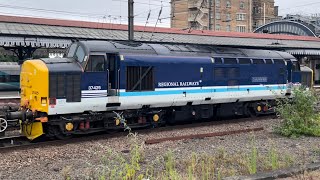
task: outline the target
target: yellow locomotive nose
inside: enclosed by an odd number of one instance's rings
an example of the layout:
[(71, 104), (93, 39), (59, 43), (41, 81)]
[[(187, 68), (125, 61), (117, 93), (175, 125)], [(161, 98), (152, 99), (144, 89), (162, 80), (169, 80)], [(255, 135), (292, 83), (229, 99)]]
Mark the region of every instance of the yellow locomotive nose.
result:
[(48, 117), (45, 116), (45, 114), (48, 114), (48, 106), (47, 99), (49, 91), (48, 86), (49, 88), (49, 70), (46, 64), (41, 60), (26, 60), (21, 67), (20, 78), (21, 98), (20, 102), (21, 106), (24, 110), (29, 110), (35, 113), (42, 116), (38, 117), (35, 117), (35, 121), (30, 123), (31, 122), (21, 122), (21, 133), (31, 140), (35, 139), (45, 133), (43, 129), (43, 123), (48, 123)]

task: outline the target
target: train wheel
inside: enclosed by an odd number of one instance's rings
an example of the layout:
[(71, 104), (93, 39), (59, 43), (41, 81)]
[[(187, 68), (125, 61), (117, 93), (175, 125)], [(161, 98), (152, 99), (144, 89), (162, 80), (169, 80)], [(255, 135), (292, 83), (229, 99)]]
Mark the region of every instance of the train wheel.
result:
[(50, 134), (52, 134), (56, 139), (63, 140), (67, 139), (72, 138), (72, 135), (68, 134), (65, 134), (61, 129), (59, 126), (55, 125), (56, 126), (50, 126)]
[(4, 132), (7, 128), (8, 126), (7, 120), (3, 118), (0, 118), (0, 133)]
[(247, 112), (246, 113), (247, 116), (252, 117), (257, 117), (257, 114), (254, 107), (253, 107), (249, 104), (247, 105), (246, 106), (247, 111), (246, 109)]

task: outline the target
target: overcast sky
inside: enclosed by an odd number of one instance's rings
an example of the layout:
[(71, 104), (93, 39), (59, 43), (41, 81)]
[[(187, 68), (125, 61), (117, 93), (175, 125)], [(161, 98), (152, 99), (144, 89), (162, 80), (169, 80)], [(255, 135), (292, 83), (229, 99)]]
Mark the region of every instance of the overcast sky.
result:
[[(52, 0), (0, 0), (0, 14), (23, 16), (42, 17), (64, 19), (71, 19), (87, 21), (92, 21), (127, 24), (127, 0)], [(162, 12), (158, 21), (157, 27), (168, 27), (170, 24), (170, 0), (135, 0), (135, 24), (145, 25), (149, 13), (150, 11), (150, 16), (148, 24), (154, 26), (157, 21), (159, 13), (162, 7)], [(289, 13), (294, 14), (299, 14), (308, 15), (320, 12), (320, 0), (274, 0), (279, 7), (279, 13), (283, 16)]]

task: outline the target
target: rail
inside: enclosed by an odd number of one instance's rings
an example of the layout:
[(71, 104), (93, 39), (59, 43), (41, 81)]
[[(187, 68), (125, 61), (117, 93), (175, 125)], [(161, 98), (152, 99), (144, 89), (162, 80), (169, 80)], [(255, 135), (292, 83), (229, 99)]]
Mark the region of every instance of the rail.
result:
[[(79, 135), (69, 139), (59, 140), (55, 140), (44, 138), (39, 139), (35, 142), (30, 142), (26, 137), (22, 136), (16, 136), (4, 137), (0, 138), (0, 152), (7, 151), (11, 151), (20, 149), (24, 149), (34, 147), (40, 147), (61, 145), (78, 143), (92, 140), (107, 139), (118, 137), (126, 137), (128, 134), (128, 132), (120, 131), (113, 131), (106, 133), (99, 133), (88, 135)], [(179, 130), (187, 128), (194, 128), (214, 125), (229, 124), (252, 121), (270, 120), (273, 117), (269, 115), (270, 116), (265, 116), (254, 118), (244, 118), (232, 119), (224, 121), (218, 121), (204, 122), (183, 124), (178, 125), (161, 127), (154, 129), (137, 129), (133, 131), (139, 134), (147, 134), (165, 131), (172, 131)], [(238, 129), (229, 131), (221, 132), (217, 132), (209, 133), (204, 135), (202, 134), (194, 136), (192, 133), (181, 138), (186, 138), (188, 135), (191, 138), (203, 138), (202, 136), (208, 137), (211, 136), (218, 136), (235, 134), (252, 132), (253, 131), (260, 131), (264, 129), (261, 127), (255, 127), (257, 128)], [(148, 144), (159, 143), (157, 142), (151, 142), (152, 139), (148, 139), (144, 144)], [(156, 139), (155, 141), (160, 141)]]
[(30, 141), (24, 136), (22, 136), (18, 135), (20, 136), (16, 136), (2, 137), (0, 139), (0, 149), (4, 149), (11, 148), (19, 146), (29, 145), (30, 143)]

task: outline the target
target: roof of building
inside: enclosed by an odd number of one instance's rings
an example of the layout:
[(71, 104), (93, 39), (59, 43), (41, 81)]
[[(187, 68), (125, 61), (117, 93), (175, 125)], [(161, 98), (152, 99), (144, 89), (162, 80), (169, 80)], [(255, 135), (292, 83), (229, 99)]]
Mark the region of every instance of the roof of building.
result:
[(279, 20), (281, 21), (277, 21), (266, 24), (262, 26), (261, 26), (254, 31), (256, 33), (262, 33), (265, 31), (266, 31), (271, 34), (282, 34), (300, 36), (308, 36), (317, 37), (317, 36), (313, 30), (311, 29), (306, 25), (300, 22), (291, 21), (285, 20)]
[[(71, 39), (81, 39), (118, 40), (127, 40), (128, 36), (127, 25), (79, 21), (50, 19), (10, 16), (6, 16), (0, 15), (0, 46), (6, 46), (29, 45), (37, 47), (66, 47), (71, 43)], [(251, 33), (225, 32), (192, 30), (189, 33), (189, 29), (186, 30), (170, 28), (157, 28), (151, 27), (135, 26), (135, 40), (145, 42), (183, 43), (203, 44), (229, 46), (255, 47), (278, 48), (299, 48), (320, 49), (320, 39), (315, 37), (305, 36), (298, 36)]]

